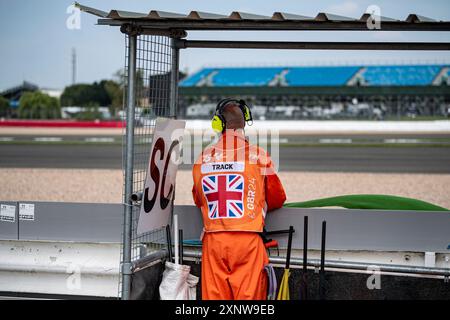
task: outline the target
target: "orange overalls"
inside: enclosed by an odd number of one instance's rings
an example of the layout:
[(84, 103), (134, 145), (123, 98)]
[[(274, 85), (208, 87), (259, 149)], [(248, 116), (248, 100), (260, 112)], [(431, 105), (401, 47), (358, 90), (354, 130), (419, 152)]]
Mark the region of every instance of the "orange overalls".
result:
[(286, 199), (283, 187), (273, 168), (273, 164), (269, 156), (262, 148), (249, 144), (243, 135), (233, 130), (227, 130), (215, 145), (205, 149), (193, 167), (193, 176), (194, 184), (192, 192), (195, 203), (202, 211), (204, 226), (202, 257), (202, 299), (207, 300), (265, 300), (267, 293), (267, 277), (263, 267), (268, 264), (268, 256), (262, 240), (258, 233), (263, 231), (265, 213), (273, 209), (280, 208)]

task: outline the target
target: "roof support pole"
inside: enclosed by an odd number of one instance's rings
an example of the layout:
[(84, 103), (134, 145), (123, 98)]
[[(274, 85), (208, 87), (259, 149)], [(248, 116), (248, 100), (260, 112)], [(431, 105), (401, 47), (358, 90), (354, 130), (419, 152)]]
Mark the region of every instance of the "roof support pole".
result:
[(135, 106), (136, 96), (135, 98), (136, 70), (137, 33), (128, 33), (128, 70), (127, 77), (128, 81), (127, 86), (126, 123), (125, 165), (125, 178), (124, 207), (123, 242), (122, 278), (122, 293), (121, 298), (124, 300), (129, 300), (131, 288), (131, 262), (132, 216), (133, 204), (131, 198), (133, 190), (134, 132)]
[(180, 48), (215, 48), (238, 49), (292, 49), (315, 50), (400, 50), (442, 50), (446, 51), (450, 50), (450, 43), (440, 42), (355, 42), (294, 42), (260, 41), (225, 41), (203, 40), (177, 40), (177, 46)]
[[(176, 120), (178, 108), (178, 92), (179, 70), (179, 55), (180, 51), (177, 45), (177, 39), (173, 34), (170, 38), (171, 50), (171, 63), (170, 86), (170, 94), (169, 117)], [(175, 194), (174, 192), (171, 202), (171, 224), (173, 233), (175, 238), (179, 235), (174, 233), (178, 232), (174, 226), (174, 206)], [(169, 247), (168, 250), (172, 250)]]
[(178, 95), (179, 61), (179, 48), (177, 45), (177, 39), (171, 36), (171, 58), (170, 93), (170, 117), (175, 118), (177, 114), (178, 100)]

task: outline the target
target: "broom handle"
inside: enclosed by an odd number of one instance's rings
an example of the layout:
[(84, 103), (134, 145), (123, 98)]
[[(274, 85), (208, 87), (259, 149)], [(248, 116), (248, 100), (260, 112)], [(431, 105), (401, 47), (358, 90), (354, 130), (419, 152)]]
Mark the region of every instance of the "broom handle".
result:
[(183, 264), (183, 254), (184, 256), (183, 247), (183, 229), (179, 229), (179, 244), (180, 260), (180, 264)]
[(289, 229), (288, 245), (287, 250), (286, 267), (286, 269), (289, 269), (290, 263), (291, 251), (292, 243), (292, 239), (294, 231), (294, 230), (293, 226), (290, 226)]
[(308, 216), (305, 216), (304, 219), (304, 230), (303, 249), (303, 272), (306, 273), (307, 271), (307, 257), (308, 239)]
[(326, 221), (322, 221), (322, 232), (321, 253), (321, 259), (320, 266), (319, 281), (320, 299), (325, 301), (325, 277), (324, 273), (325, 253), (326, 232)]
[(168, 251), (168, 261), (172, 262), (172, 251), (171, 234), (170, 225), (167, 225), (166, 228), (166, 235)]

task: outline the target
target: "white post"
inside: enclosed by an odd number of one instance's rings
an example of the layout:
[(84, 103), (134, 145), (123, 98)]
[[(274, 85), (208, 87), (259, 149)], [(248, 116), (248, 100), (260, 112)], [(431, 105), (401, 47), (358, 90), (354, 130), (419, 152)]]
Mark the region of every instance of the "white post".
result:
[(178, 224), (178, 216), (176, 213), (173, 217), (173, 223), (174, 229), (173, 227), (174, 237), (174, 247), (175, 245), (174, 252), (175, 264), (179, 264), (179, 243)]

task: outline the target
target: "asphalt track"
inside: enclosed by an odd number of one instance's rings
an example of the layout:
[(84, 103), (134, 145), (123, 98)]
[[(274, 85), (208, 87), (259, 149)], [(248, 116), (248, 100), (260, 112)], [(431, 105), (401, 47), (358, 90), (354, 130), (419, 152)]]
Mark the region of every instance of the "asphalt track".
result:
[[(350, 146), (341, 145), (337, 146), (288, 146), (280, 148), (279, 164), (282, 171), (348, 172), (375, 172), (410, 173), (450, 173), (450, 147), (429, 147), (417, 146), (384, 147)], [(73, 168), (120, 169), (122, 165), (121, 145), (89, 144), (72, 145), (68, 144), (0, 144), (0, 168)], [(136, 160), (144, 165), (147, 161), (145, 152), (141, 152)], [(180, 169), (189, 169), (191, 165), (183, 164)]]
[[(336, 134), (320, 134), (280, 135), (279, 140), (280, 144), (313, 144), (336, 143), (338, 144), (347, 143), (380, 144), (389, 142), (394, 143), (407, 143), (422, 144), (437, 143), (450, 145), (450, 134), (443, 133), (441, 134), (429, 134), (425, 133), (415, 134), (404, 134), (400, 133), (390, 134), (383, 133), (373, 134), (345, 134), (340, 133)], [(15, 134), (11, 135), (0, 135), (0, 142), (21, 143), (50, 142), (69, 143), (122, 143), (122, 135), (56, 135), (47, 133), (42, 135)], [(271, 140), (268, 136), (266, 140)]]

